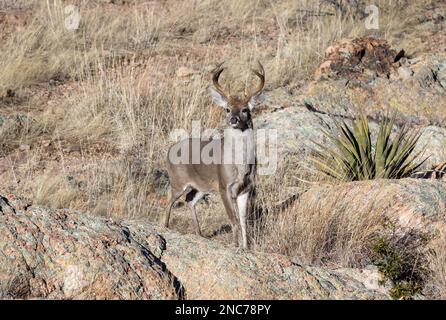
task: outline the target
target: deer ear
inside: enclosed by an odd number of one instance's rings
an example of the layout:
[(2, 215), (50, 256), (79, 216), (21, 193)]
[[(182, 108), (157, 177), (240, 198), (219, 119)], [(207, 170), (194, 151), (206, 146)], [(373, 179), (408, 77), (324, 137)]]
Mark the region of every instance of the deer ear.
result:
[(215, 104), (226, 109), (228, 102), (225, 96), (224, 96), (212, 87), (208, 87), (208, 90), (212, 97)]
[(248, 106), (250, 110), (251, 110), (258, 105), (264, 101), (265, 97), (264, 91), (261, 91), (250, 98), (248, 102)]

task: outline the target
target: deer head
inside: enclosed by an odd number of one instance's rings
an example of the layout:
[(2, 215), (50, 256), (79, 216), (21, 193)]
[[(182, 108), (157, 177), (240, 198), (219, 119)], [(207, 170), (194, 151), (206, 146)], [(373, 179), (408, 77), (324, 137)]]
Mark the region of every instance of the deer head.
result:
[(251, 112), (255, 106), (259, 104), (263, 99), (263, 90), (265, 82), (265, 72), (262, 64), (258, 61), (259, 70), (251, 70), (261, 80), (256, 90), (250, 94), (245, 95), (245, 97), (241, 99), (230, 95), (218, 82), (220, 76), (224, 69), (221, 64), (217, 66), (212, 73), (213, 86), (209, 87), (209, 91), (215, 103), (226, 110), (226, 121), (229, 126), (235, 129), (238, 129), (243, 131), (252, 127), (252, 121)]

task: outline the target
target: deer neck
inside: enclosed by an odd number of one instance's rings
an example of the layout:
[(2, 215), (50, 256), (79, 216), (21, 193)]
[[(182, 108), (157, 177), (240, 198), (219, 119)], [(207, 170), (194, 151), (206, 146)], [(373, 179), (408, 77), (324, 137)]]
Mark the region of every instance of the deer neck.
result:
[[(252, 127), (244, 130), (232, 128), (226, 128), (224, 131), (224, 140), (225, 156), (227, 156), (234, 160), (234, 163), (238, 165), (251, 165), (255, 164), (256, 160), (256, 141), (254, 131)], [(232, 150), (228, 153), (225, 153), (229, 150)], [(224, 163), (228, 163), (226, 159)]]

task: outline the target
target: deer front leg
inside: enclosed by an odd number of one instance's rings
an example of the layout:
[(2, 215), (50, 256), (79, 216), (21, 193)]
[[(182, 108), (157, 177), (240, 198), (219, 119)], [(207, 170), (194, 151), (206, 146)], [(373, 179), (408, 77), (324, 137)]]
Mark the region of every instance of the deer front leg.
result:
[(242, 245), (243, 249), (248, 249), (247, 223), (248, 207), (250, 201), (252, 197), (252, 185), (248, 182), (244, 180), (243, 183), (235, 183), (229, 188), (231, 191), (231, 198), (235, 209), (237, 213), (241, 229), (242, 237)]
[(230, 193), (229, 197), (230, 199), (233, 212), (234, 221), (233, 226), (233, 234), (234, 244), (237, 248), (238, 247), (240, 246), (239, 237), (239, 230), (241, 226), (240, 227), (238, 216), (239, 216), (239, 212), (237, 202), (237, 196), (231, 192)]
[(229, 190), (220, 190), (221, 195), (224, 206), (231, 223), (234, 245), (237, 247), (239, 243), (238, 239), (239, 227), (239, 223), (237, 219), (236, 213), (236, 209), (233, 206), (230, 193)]
[[(248, 193), (240, 194), (240, 190), (241, 184), (239, 183), (233, 183), (228, 189), (230, 190), (230, 194), (232, 206), (234, 208), (235, 216), (238, 217), (238, 224), (240, 225), (242, 236), (242, 245), (243, 249), (248, 249), (247, 234), (247, 222), (246, 224), (247, 216), (247, 207)], [(236, 245), (239, 246), (238, 239)], [(238, 237), (238, 232), (236, 236)]]
[(242, 243), (243, 249), (248, 249), (247, 228), (247, 213), (249, 197), (249, 192), (247, 192), (240, 195), (238, 195), (236, 201), (239, 215), (239, 219), (241, 228), (242, 238)]

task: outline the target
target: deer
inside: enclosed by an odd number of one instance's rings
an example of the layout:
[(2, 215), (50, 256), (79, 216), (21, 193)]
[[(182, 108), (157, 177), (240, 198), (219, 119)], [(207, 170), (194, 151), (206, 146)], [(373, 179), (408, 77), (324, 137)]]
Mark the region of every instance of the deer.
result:
[[(255, 142), (252, 114), (253, 109), (264, 100), (265, 71), (262, 65), (258, 60), (258, 70), (250, 70), (261, 80), (255, 90), (242, 98), (232, 95), (219, 84), (219, 77), (225, 69), (220, 63), (212, 72), (212, 84), (207, 88), (214, 103), (225, 110), (226, 114), (224, 125), (224, 137), (214, 138), (207, 140), (199, 138), (188, 138), (174, 144), (168, 149), (167, 170), (170, 183), (170, 197), (163, 225), (168, 228), (172, 207), (186, 193), (186, 203), (191, 212), (197, 235), (202, 236), (196, 210), (196, 203), (207, 195), (214, 193), (219, 194), (232, 227), (233, 238), (235, 246), (244, 249), (248, 249), (247, 222), (247, 216), (255, 196), (256, 165)], [(212, 158), (220, 161), (204, 162), (190, 161), (194, 153), (193, 147), (195, 143), (196, 148), (195, 153), (206, 150), (212, 150)], [(172, 161), (172, 154), (181, 150), (187, 152), (185, 164)], [(231, 146), (236, 148), (236, 156), (242, 154), (242, 161), (232, 161)], [(239, 237), (240, 232), (242, 243)]]

